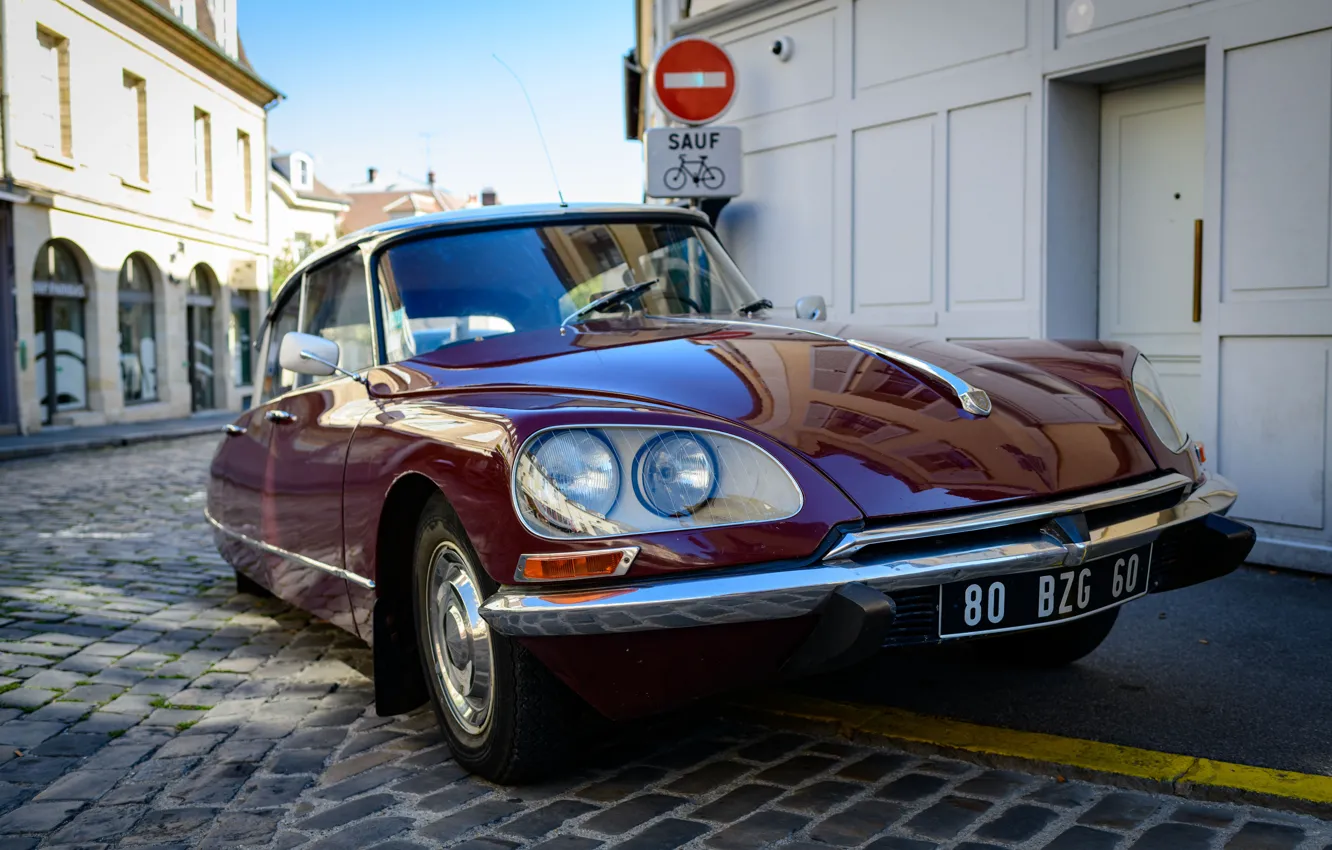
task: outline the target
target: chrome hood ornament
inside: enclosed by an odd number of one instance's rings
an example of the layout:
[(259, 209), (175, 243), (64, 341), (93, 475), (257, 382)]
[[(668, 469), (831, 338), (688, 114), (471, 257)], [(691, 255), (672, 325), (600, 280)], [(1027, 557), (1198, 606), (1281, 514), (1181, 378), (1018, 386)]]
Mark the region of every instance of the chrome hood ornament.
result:
[(938, 366), (907, 354), (872, 343), (856, 339), (845, 338), (814, 329), (784, 325), (777, 322), (724, 318), (648, 315), (654, 319), (670, 322), (695, 323), (705, 324), (712, 323), (783, 330), (809, 334), (824, 339), (848, 345), (865, 353), (910, 369), (950, 388), (964, 411), (979, 417), (986, 417), (992, 412), (992, 404), (990, 398), (984, 390), (974, 387), (960, 377)]
[(911, 369), (948, 386), (957, 398), (963, 410), (976, 416), (983, 417), (988, 416), (992, 410), (991, 400), (985, 391), (974, 387), (956, 375), (940, 367), (910, 355), (857, 339), (845, 339), (846, 344), (863, 352)]

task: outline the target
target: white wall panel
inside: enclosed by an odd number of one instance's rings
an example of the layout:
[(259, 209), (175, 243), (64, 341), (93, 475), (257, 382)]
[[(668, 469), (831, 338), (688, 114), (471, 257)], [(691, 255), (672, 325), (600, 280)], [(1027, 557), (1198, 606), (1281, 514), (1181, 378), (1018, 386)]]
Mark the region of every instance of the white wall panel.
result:
[(1316, 530), (1325, 528), (1327, 490), (1328, 364), (1332, 338), (1228, 338), (1221, 340), (1220, 449), (1218, 453), (1220, 472), (1234, 481), (1241, 494), (1233, 513), (1236, 517)]
[(870, 306), (920, 305), (933, 303), (933, 248), (934, 116), (858, 130), (853, 137), (853, 292), (855, 308)]
[(1027, 100), (1026, 96), (952, 111), (948, 114), (948, 288), (950, 304), (1023, 300), (1024, 292), (1026, 224)]
[[(735, 98), (724, 117), (725, 121), (736, 121), (831, 98), (834, 93), (834, 30), (835, 14), (830, 11), (759, 32), (740, 39), (724, 43), (735, 65), (738, 83)], [(772, 42), (781, 37), (790, 37), (793, 45), (791, 58), (783, 62), (771, 53)]]
[[(1200, 5), (1200, 0), (1059, 0), (1057, 7), (1056, 31), (1066, 35), (1074, 35), (1084, 32), (1099, 30), (1182, 7)], [(1084, 21), (1085, 11), (1080, 14), (1070, 14), (1070, 8), (1076, 5), (1082, 10), (1090, 6), (1090, 25), (1078, 21)]]
[(855, 81), (860, 89), (960, 65), (999, 54), (1023, 49), (1026, 45), (1026, 0), (859, 0), (855, 4)]
[(760, 294), (772, 301), (777, 308), (787, 312), (801, 295), (822, 295), (832, 307), (833, 250), (834, 140), (827, 138), (748, 154), (744, 157), (744, 195), (730, 202), (721, 219), (722, 237), (744, 273)]
[(1229, 51), (1226, 61), (1222, 267), (1224, 293), (1320, 288), (1329, 287), (1329, 242), (1332, 232), (1332, 30)]

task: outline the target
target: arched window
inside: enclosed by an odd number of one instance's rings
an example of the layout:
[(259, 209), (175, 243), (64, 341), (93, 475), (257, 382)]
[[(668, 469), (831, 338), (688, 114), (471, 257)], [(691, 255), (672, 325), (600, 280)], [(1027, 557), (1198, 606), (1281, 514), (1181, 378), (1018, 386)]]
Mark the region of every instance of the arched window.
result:
[(44, 422), (51, 424), (59, 412), (87, 408), (87, 362), (84, 313), (86, 293), (79, 262), (72, 246), (61, 240), (50, 240), (39, 251), (34, 265), (33, 280), (36, 343), (34, 363), (37, 381), (37, 396), (44, 409)]
[(129, 256), (120, 270), (118, 289), (121, 381), (125, 404), (153, 401), (158, 398), (157, 358), (155, 334), (154, 289), (154, 275), (151, 261), (143, 254), (136, 253)]
[(201, 263), (195, 266), (190, 273), (186, 298), (187, 310), (187, 345), (189, 353), (189, 375), (192, 391), (192, 410), (212, 409), (215, 405), (214, 309), (217, 292), (216, 276), (206, 264)]

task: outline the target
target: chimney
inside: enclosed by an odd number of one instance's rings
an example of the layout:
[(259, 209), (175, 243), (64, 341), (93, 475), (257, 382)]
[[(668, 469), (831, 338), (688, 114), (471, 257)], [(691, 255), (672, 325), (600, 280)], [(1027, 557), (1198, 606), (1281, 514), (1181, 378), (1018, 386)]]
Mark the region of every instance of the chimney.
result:
[(434, 187), (436, 182), (436, 174), (434, 170), (427, 171), (427, 182), (429, 186)]
[(481, 206), (493, 206), (499, 203), (495, 189), (491, 187), (484, 187), (481, 192)]
[(378, 169), (374, 167), (369, 167), (367, 171), (367, 182), (371, 184), (375, 182), (377, 175)]

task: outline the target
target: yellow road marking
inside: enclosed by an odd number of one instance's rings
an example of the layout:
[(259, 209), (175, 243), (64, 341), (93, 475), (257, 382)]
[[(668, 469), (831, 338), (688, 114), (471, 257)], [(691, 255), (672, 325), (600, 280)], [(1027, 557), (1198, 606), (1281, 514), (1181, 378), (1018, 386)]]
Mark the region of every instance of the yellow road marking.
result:
[(1034, 732), (1026, 732), (918, 714), (895, 708), (842, 703), (783, 692), (769, 691), (733, 702), (746, 712), (769, 717), (832, 726), (844, 737), (854, 737), (856, 733), (902, 742), (922, 744), (994, 758), (1002, 758), (1155, 781), (1181, 789), (1193, 787), (1235, 790), (1264, 797), (1283, 798), (1318, 804), (1332, 804), (1332, 777), (1271, 769)]

